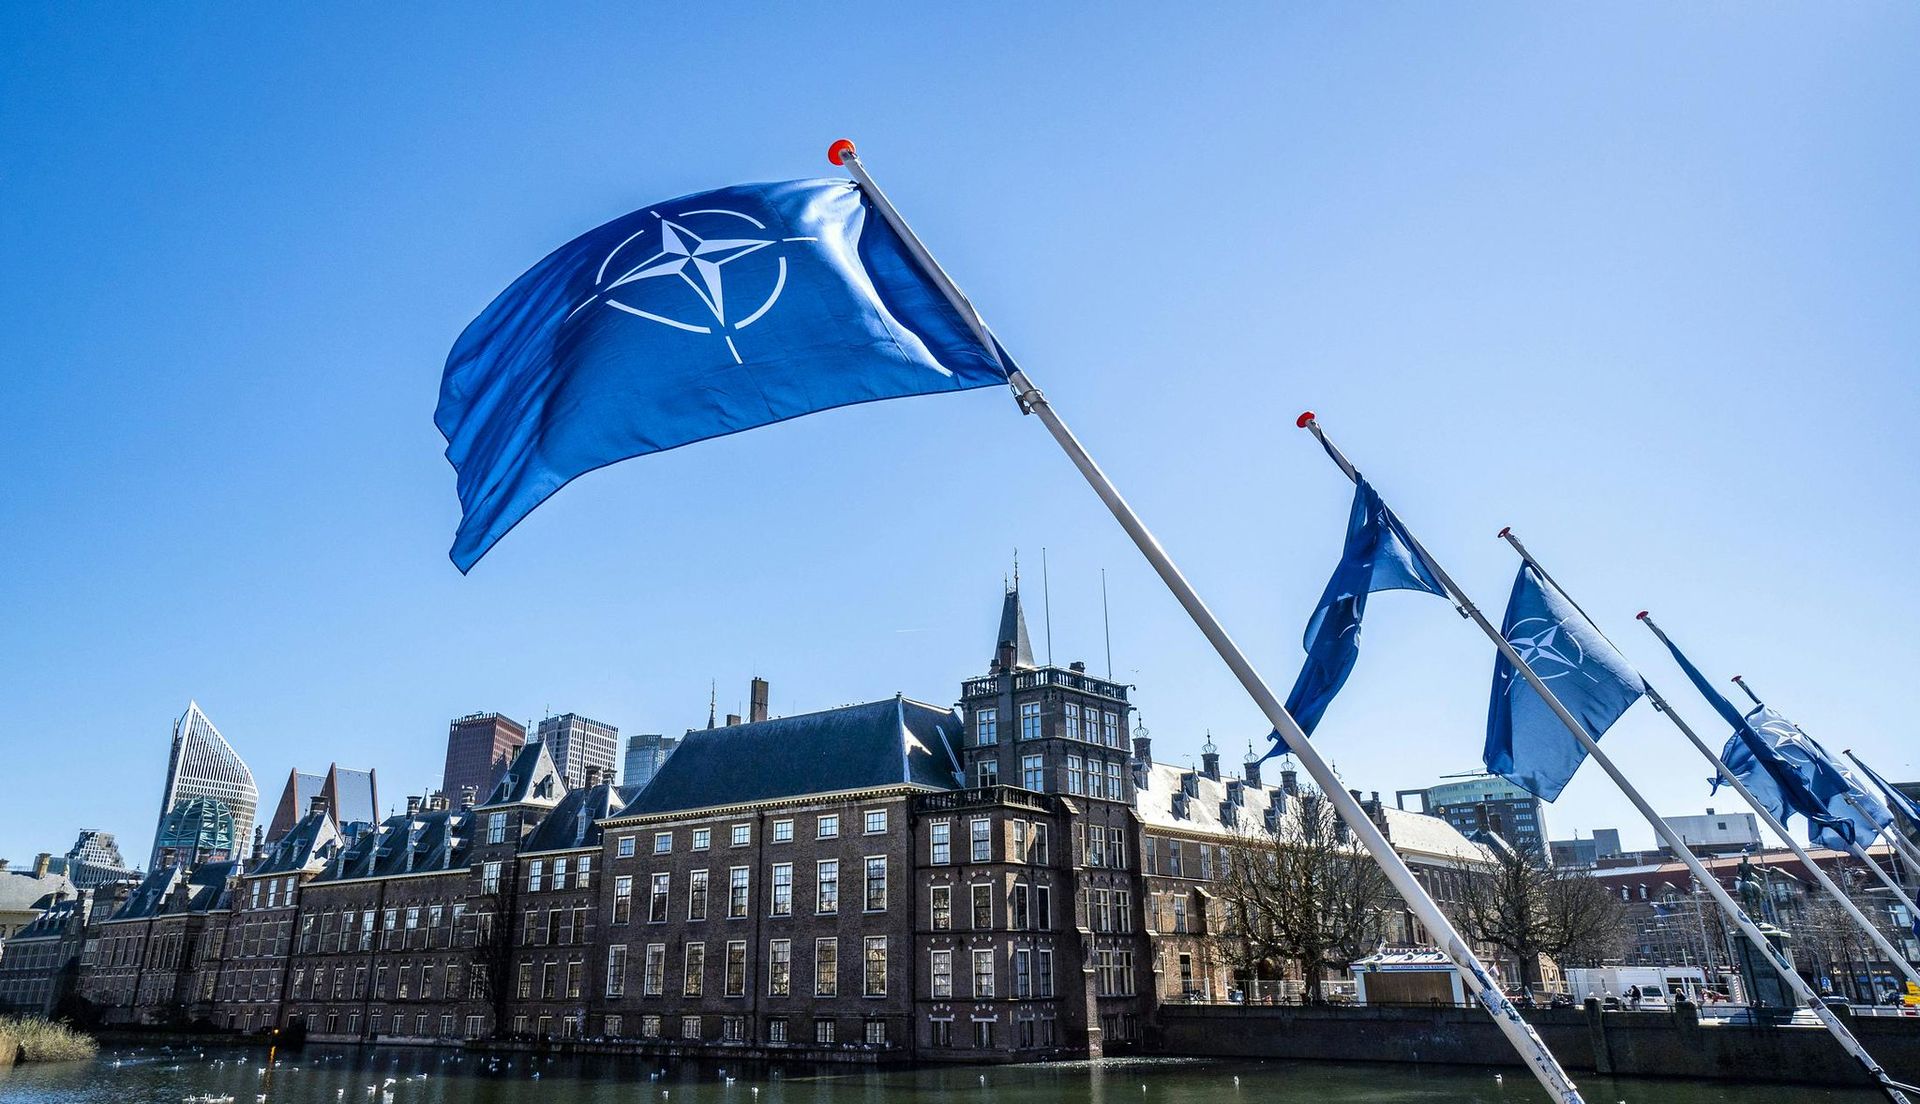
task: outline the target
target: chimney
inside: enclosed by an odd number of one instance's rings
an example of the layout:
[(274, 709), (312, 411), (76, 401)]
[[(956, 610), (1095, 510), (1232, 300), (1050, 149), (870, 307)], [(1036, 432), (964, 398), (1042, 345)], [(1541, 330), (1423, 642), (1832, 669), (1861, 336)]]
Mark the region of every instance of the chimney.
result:
[(1298, 775), (1296, 770), (1290, 768), (1281, 771), (1281, 788), (1284, 793), (1290, 796), (1297, 795), (1299, 791), (1298, 782)]
[(419, 813), (422, 801), (421, 797), (414, 795), (408, 795), (406, 807), (408, 817), (413, 817)]
[(1086, 662), (1077, 660), (1070, 663), (1070, 670), (1079, 673), (1084, 673), (1086, 670)]
[(1207, 777), (1216, 781), (1220, 779), (1220, 757), (1216, 747), (1210, 739), (1203, 745), (1202, 754), (1202, 773)]
[(461, 788), (461, 810), (471, 809), (477, 803), (477, 788), (473, 786), (466, 786)]
[(1252, 757), (1250, 752), (1250, 757), (1244, 765), (1244, 777), (1247, 783), (1257, 788), (1263, 786), (1261, 774), (1261, 760)]
[(769, 720), (768, 702), (769, 698), (769, 683), (765, 678), (754, 677), (750, 684), (749, 720), (754, 723)]
[(594, 764), (590, 764), (584, 767), (584, 786), (589, 789), (598, 785), (600, 778), (600, 767)]
[(725, 719), (726, 726), (730, 727), (740, 725), (742, 720), (739, 714), (729, 713)]
[(324, 794), (316, 794), (311, 798), (308, 811), (308, 815), (327, 813), (329, 806), (328, 800)]
[(1144, 764), (1152, 764), (1151, 749), (1151, 739), (1147, 736), (1134, 736), (1132, 742), (1134, 758)]
[(36, 856), (34, 867), (34, 877), (43, 879), (48, 873), (52, 857), (50, 853), (42, 852)]

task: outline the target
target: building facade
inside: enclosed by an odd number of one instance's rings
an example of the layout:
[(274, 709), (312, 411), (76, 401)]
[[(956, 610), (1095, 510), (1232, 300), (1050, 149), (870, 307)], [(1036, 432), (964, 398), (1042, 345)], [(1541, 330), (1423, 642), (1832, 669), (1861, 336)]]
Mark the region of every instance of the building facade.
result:
[(1424, 790), (1400, 791), (1395, 798), (1402, 801), (1409, 795), (1420, 797), (1420, 812), (1437, 817), (1471, 839), (1476, 833), (1491, 832), (1501, 837), (1521, 853), (1538, 857), (1541, 862), (1550, 861), (1551, 854), (1545, 826), (1544, 802), (1504, 778), (1488, 774), (1475, 774), (1450, 780)]
[(166, 780), (148, 869), (157, 869), (176, 857), (189, 862), (235, 858), (246, 849), (254, 831), (259, 795), (251, 770), (194, 701), (174, 724)]
[(478, 801), (490, 794), (519, 748), (527, 742), (526, 727), (498, 713), (477, 712), (454, 719), (450, 724), (441, 792), (454, 807)]
[(538, 724), (537, 739), (547, 747), (567, 786), (572, 789), (585, 788), (587, 771), (592, 770), (597, 777), (613, 775), (618, 767), (619, 740), (617, 727), (573, 713), (545, 718)]

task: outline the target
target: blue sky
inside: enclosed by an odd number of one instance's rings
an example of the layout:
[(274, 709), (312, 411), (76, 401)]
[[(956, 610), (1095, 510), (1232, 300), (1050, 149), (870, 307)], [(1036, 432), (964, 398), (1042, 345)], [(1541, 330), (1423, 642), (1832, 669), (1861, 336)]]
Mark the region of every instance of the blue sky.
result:
[[(1629, 654), (1705, 728), (1707, 714), (1631, 616), (1648, 607), (1711, 673), (1744, 675), (1810, 730), (1902, 777), (1920, 776), (1909, 698), (1920, 597), (1899, 563), (1920, 540), (1914, 505), (1920, 340), (1920, 12), (1874, 3), (1834, 6), (1247, 5), (1174, 20), (1164, 6), (978, 5), (939, 10), (420, 5), (275, 11), (12, 4), (0, 12), (0, 347), (0, 696), (10, 711), (0, 856), (65, 850), (80, 827), (107, 827), (143, 857), (158, 807), (170, 719), (196, 698), (252, 765), (270, 802), (290, 767), (376, 766), (388, 804), (438, 782), (447, 718), (472, 710), (584, 712), (635, 733), (703, 724), (711, 679), (727, 712), (763, 674), (782, 713), (895, 693), (944, 704), (988, 661), (1001, 582), (1017, 547), (1040, 648), (1040, 548), (1048, 548), (1053, 656), (1103, 669), (1099, 577), (1107, 569), (1115, 675), (1132, 683), (1161, 758), (1186, 760), (1210, 731), (1233, 761), (1266, 726), (1037, 424), (992, 389), (836, 411), (602, 470), (562, 491), (463, 579), (446, 558), (458, 508), (431, 414), (447, 348), (495, 292), (573, 234), (653, 200), (736, 181), (822, 175), (827, 143), (850, 134), (877, 176), (1282, 691), (1298, 668), (1300, 630), (1337, 556), (1349, 489), (1292, 419), (1309, 406), (1480, 604), (1497, 613), (1515, 566), (1495, 531), (1510, 523)], [(1317, 735), (1351, 786), (1390, 793), (1478, 763), (1491, 649), (1439, 601), (1391, 593), (1372, 602), (1360, 667)], [(1609, 735), (1608, 745), (1664, 811), (1699, 811), (1707, 770), (1643, 704)], [(1554, 835), (1611, 825), (1650, 838), (1591, 769), (1548, 814)]]

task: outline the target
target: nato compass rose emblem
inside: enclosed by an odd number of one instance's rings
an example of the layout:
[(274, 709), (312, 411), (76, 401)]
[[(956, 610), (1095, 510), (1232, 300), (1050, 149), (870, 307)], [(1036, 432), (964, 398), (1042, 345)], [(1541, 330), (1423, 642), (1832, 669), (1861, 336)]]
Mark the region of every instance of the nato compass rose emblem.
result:
[(733, 336), (762, 319), (776, 305), (788, 278), (788, 261), (777, 248), (785, 243), (818, 242), (818, 237), (782, 237), (770, 234), (765, 223), (742, 212), (714, 208), (684, 211), (668, 216), (650, 209), (651, 222), (618, 244), (601, 263), (595, 278), (595, 292), (567, 314), (567, 321), (592, 306), (601, 305), (670, 328), (694, 334), (721, 335), (736, 364), (743, 362)]
[[(1516, 623), (1507, 638), (1514, 651), (1544, 683), (1578, 672), (1595, 683), (1600, 680), (1584, 672), (1584, 649), (1575, 637), (1565, 632), (1563, 622), (1537, 617), (1523, 619)], [(1508, 693), (1525, 680), (1515, 678), (1516, 672), (1509, 672)]]

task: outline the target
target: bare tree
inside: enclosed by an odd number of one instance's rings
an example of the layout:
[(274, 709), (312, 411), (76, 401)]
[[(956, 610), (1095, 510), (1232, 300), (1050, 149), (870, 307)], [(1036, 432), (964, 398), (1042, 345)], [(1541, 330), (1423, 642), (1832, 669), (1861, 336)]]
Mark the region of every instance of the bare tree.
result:
[(1289, 798), (1283, 812), (1270, 824), (1241, 830), (1227, 850), (1226, 870), (1218, 886), (1226, 904), (1227, 922), (1219, 938), (1228, 945), (1229, 955), (1247, 965), (1271, 958), (1295, 963), (1302, 975), (1309, 1003), (1322, 1002), (1322, 978), (1328, 970), (1339, 970), (1379, 946), (1394, 895), (1385, 875), (1355, 841), (1330, 802), (1318, 790), (1306, 789)]
[(1530, 992), (1539, 982), (1539, 961), (1542, 955), (1567, 965), (1576, 962), (1595, 963), (1616, 953), (1625, 933), (1622, 902), (1586, 872), (1577, 868), (1547, 866), (1539, 854), (1495, 845), (1492, 869), (1467, 873), (1452, 918), (1468, 938), (1500, 948), (1519, 960), (1522, 987)]
[(514, 896), (509, 892), (496, 892), (476, 897), (472, 911), (467, 912), (472, 933), (469, 951), (469, 984), (480, 991), (489, 1007), (495, 1036), (505, 1036), (515, 950), (512, 934), (514, 918)]

